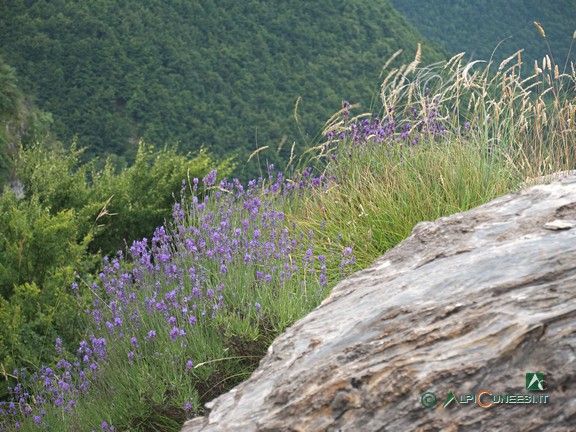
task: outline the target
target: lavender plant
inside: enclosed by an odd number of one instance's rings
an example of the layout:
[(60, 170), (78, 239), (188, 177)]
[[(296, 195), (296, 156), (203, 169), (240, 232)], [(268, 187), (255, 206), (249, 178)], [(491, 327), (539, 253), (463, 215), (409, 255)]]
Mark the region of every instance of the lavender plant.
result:
[[(325, 180), (312, 177), (309, 169), (298, 178), (286, 181), (281, 173), (274, 175), (271, 165), (268, 178), (249, 182), (246, 188), (238, 181), (218, 180), (215, 170), (203, 179), (183, 182), (180, 201), (175, 204), (171, 223), (156, 229), (153, 238), (134, 242), (126, 257), (120, 250), (114, 258), (106, 258), (98, 282), (90, 286), (73, 286), (74, 291), (89, 290), (93, 299), (92, 307), (85, 312), (92, 319), (87, 338), (81, 342), (75, 358), (62, 358), (55, 366), (45, 367), (28, 378), (25, 370), (13, 372), (21, 380), (12, 390), (13, 402), (0, 404), (0, 430), (38, 429), (79, 430), (178, 430), (185, 419), (201, 412), (202, 404), (247, 377), (276, 335), (319, 303), (334, 280), (345, 275), (354, 260), (352, 249), (335, 238), (331, 247), (318, 252), (313, 231), (303, 232), (289, 220), (283, 209), (285, 203), (326, 187)], [(57, 339), (56, 350), (61, 350)]]

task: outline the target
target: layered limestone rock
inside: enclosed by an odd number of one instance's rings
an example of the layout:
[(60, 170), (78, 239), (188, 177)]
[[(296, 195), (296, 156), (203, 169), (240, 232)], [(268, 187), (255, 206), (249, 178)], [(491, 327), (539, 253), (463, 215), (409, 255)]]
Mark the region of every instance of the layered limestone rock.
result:
[(410, 237), (366, 269), (341, 282), (321, 305), (276, 340), (250, 379), (208, 404), (208, 416), (188, 421), (183, 431), (441, 431), (567, 431), (576, 428), (576, 176), (571, 176), (505, 196), (467, 212), (416, 225)]

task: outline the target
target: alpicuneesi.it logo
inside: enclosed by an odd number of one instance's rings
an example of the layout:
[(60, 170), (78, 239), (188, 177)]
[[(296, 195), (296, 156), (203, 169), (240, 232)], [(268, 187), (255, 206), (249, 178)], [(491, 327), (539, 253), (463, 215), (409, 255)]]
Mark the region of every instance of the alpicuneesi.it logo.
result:
[(539, 372), (533, 373), (526, 373), (526, 390), (531, 391), (546, 391), (545, 385), (544, 374)]
[[(532, 393), (525, 393), (501, 394), (493, 392), (488, 389), (483, 389), (474, 394), (467, 393), (463, 394), (457, 394), (451, 389), (441, 405), (443, 409), (453, 406), (476, 404), (483, 408), (487, 408), (497, 404), (544, 404), (549, 403), (548, 394), (544, 393), (547, 390), (546, 381), (542, 372), (526, 373), (526, 391)], [(439, 401), (435, 393), (431, 392), (426, 392), (421, 395), (421, 403), (426, 408), (435, 408)]]

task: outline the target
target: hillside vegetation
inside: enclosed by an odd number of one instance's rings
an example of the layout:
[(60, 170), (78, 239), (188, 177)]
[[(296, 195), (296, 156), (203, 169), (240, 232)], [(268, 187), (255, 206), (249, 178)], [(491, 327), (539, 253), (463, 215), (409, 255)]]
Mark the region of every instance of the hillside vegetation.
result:
[[(470, 64), (463, 53), (438, 63), (439, 50), (417, 44), (417, 35), (386, 2), (149, 1), (81, 1), (0, 0), (0, 23), (3, 34), (0, 65), (0, 162), (4, 175), (21, 181), (22, 193), (5, 188), (0, 196), (0, 431), (39, 430), (178, 431), (186, 418), (204, 414), (204, 404), (251, 375), (274, 338), (320, 303), (339, 280), (364, 267), (406, 237), (418, 222), (470, 209), (555, 171), (576, 169), (575, 71), (559, 72), (553, 58), (532, 64), (510, 51), (502, 63)], [(272, 146), (261, 158), (284, 163), (290, 154), (292, 139), (299, 142), (288, 166), (245, 164), (256, 144)], [(299, 127), (290, 120), (299, 95)], [(410, 43), (409, 57), (393, 50)]]
[[(66, 317), (85, 314), (83, 338), (76, 344), (68, 333), (51, 340), (53, 361), (38, 367), (27, 363), (15, 370), (2, 371), (8, 383), (7, 402), (0, 402), (0, 430), (88, 430), (179, 431), (184, 420), (203, 413), (203, 404), (250, 375), (275, 337), (321, 302), (334, 284), (355, 269), (363, 268), (407, 236), (416, 223), (469, 209), (534, 181), (540, 175), (576, 167), (576, 134), (574, 116), (576, 74), (555, 74), (553, 65), (539, 63), (535, 73), (514, 55), (506, 62), (471, 70), (462, 55), (432, 66), (421, 66), (419, 52), (413, 62), (385, 73), (380, 90), (380, 109), (373, 116), (346, 102), (324, 130), (322, 143), (308, 153), (308, 163), (287, 176), (270, 166), (266, 175), (243, 186), (238, 180), (220, 179), (216, 170), (182, 183), (171, 217), (148, 238), (140, 239), (103, 262), (98, 276), (88, 280), (77, 277), (69, 289), (62, 289), (60, 311), (67, 304)], [(45, 315), (34, 311), (33, 304), (43, 304), (33, 283), (17, 287), (8, 303), (13, 307), (2, 318), (13, 326), (4, 334), (8, 341), (23, 321), (9, 320), (15, 310), (36, 317), (27, 328), (44, 324)], [(29, 189), (29, 201), (40, 203), (45, 192)], [(18, 261), (18, 236), (12, 240), (13, 259)], [(16, 197), (5, 195), (9, 208), (18, 208)], [(73, 210), (56, 213), (57, 218), (66, 219)], [(56, 184), (62, 176), (54, 176), (47, 184)], [(126, 176), (142, 180), (145, 175)]]
[(19, 145), (28, 145), (35, 141), (45, 141), (51, 125), (51, 116), (35, 107), (25, 96), (19, 86), (16, 70), (4, 61), (0, 55), (0, 191), (6, 183), (14, 179), (14, 161), (17, 156)]
[[(76, 135), (78, 146), (87, 147), (86, 157), (110, 153), (133, 160), (140, 139), (157, 146), (178, 144), (183, 151), (194, 151), (203, 146), (218, 157), (238, 155), (239, 171), (245, 181), (259, 174), (256, 159), (247, 167), (248, 155), (261, 146), (270, 146), (264, 158), (276, 163), (288, 159), (293, 141), (297, 142), (296, 151), (311, 142), (327, 118), (339, 108), (342, 99), (361, 102), (367, 110), (372, 102), (382, 65), (391, 54), (400, 48), (406, 49), (400, 60), (408, 61), (423, 38), (385, 1), (270, 1), (158, 0), (146, 1), (13, 0), (0, 2), (1, 53), (18, 74), (21, 89), (43, 110), (53, 115), (55, 136), (68, 143)], [(443, 58), (440, 50), (425, 46), (425, 60), (434, 61)], [(294, 118), (295, 105), (301, 96), (298, 108), (299, 125)]]
[[(489, 60), (494, 50), (499, 46), (494, 55), (494, 60), (498, 63), (517, 50), (524, 49), (523, 59), (532, 66), (535, 60), (541, 61), (544, 56), (552, 52), (556, 62), (562, 71), (567, 62), (570, 44), (576, 28), (576, 2), (569, 0), (560, 0), (552, 2), (545, 2), (538, 0), (515, 0), (505, 1), (483, 0), (470, 1), (462, 0), (431, 0), (424, 2), (420, 0), (390, 0), (391, 4), (408, 19), (410, 23), (429, 39), (438, 43), (448, 51), (455, 54), (464, 51), (469, 59)], [(546, 39), (542, 38), (533, 22), (538, 21), (546, 30)], [(576, 61), (576, 52), (572, 51), (569, 61)]]

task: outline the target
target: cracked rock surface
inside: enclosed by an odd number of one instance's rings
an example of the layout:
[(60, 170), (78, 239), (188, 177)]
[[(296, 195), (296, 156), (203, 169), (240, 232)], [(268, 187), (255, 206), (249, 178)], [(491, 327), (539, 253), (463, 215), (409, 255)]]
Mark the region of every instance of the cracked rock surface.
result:
[[(470, 211), (418, 224), (409, 237), (366, 269), (342, 281), (320, 306), (275, 340), (251, 378), (208, 404), (208, 415), (188, 421), (182, 431), (426, 431), (576, 431), (576, 176), (567, 176), (547, 185), (533, 187), (497, 199)], [(544, 391), (527, 389), (526, 373), (542, 372)], [(481, 404), (463, 401), (483, 390)], [(421, 397), (426, 392), (433, 392), (438, 402), (429, 394), (423, 401), (433, 407), (424, 408)], [(444, 408), (451, 391), (456, 398)], [(494, 403), (508, 400), (532, 403)]]

